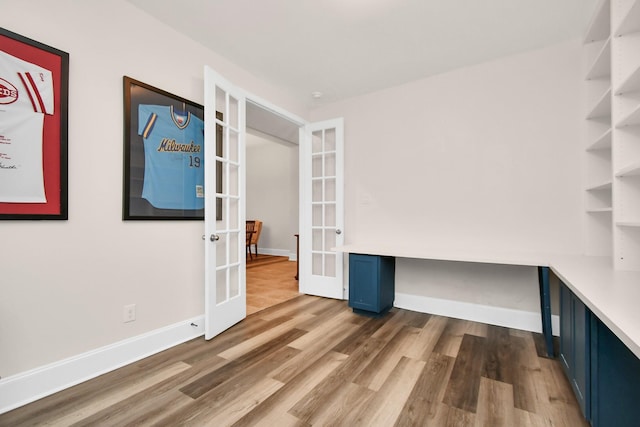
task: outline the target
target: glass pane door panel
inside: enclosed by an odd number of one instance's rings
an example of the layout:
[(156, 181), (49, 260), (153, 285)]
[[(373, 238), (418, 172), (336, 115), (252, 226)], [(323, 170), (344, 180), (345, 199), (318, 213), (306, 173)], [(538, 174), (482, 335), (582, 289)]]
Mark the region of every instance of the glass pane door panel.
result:
[(324, 275), (330, 277), (335, 277), (336, 275), (336, 255), (332, 253), (328, 254), (325, 254), (324, 263)]
[(228, 217), (227, 223), (230, 230), (239, 230), (239, 217), (238, 219), (239, 211), (239, 199), (227, 199), (227, 204), (229, 208), (227, 217)]
[(312, 201), (315, 202), (322, 202), (323, 200), (323, 181), (321, 180), (314, 180), (312, 184)]
[(335, 230), (331, 229), (327, 229), (323, 232), (325, 233), (325, 237), (324, 250), (327, 251), (336, 246), (336, 235)]
[(313, 205), (312, 220), (312, 225), (313, 227), (322, 226), (323, 224), (323, 215), (322, 217), (323, 210), (322, 205)]
[(239, 161), (239, 150), (238, 133), (234, 131), (229, 132), (228, 145), (228, 154), (226, 155), (231, 162), (236, 163)]
[(227, 230), (229, 229), (228, 225), (229, 219), (229, 208), (228, 204), (229, 200), (225, 198), (221, 198), (220, 200), (221, 212), (221, 220), (219, 224), (218, 225), (218, 230)]
[(227, 269), (216, 270), (216, 304), (220, 304), (225, 302), (228, 300), (227, 287)]
[(335, 202), (336, 200), (336, 183), (334, 178), (329, 178), (325, 180), (325, 184), (324, 201), (327, 202)]
[(239, 129), (239, 104), (237, 99), (232, 96), (229, 96), (229, 110), (228, 112), (229, 116), (227, 121), (230, 127), (234, 129)]
[(312, 159), (312, 177), (315, 177), (314, 178), (323, 176), (323, 158), (319, 155), (314, 155)]
[[(240, 251), (239, 244), (239, 232), (234, 232), (229, 234), (229, 264), (235, 264), (240, 262), (239, 256)], [(243, 236), (245, 233), (243, 230)]]
[(336, 212), (335, 205), (333, 204), (329, 204), (325, 205), (325, 210), (324, 225), (330, 227), (335, 227), (336, 225)]
[(323, 249), (323, 241), (322, 230), (313, 230), (312, 241), (312, 251), (322, 251)]
[(323, 143), (322, 136), (323, 132), (321, 131), (316, 131), (312, 133), (312, 153), (314, 154), (319, 153), (323, 151)]
[(233, 197), (238, 197), (239, 193), (240, 184), (239, 179), (239, 166), (236, 164), (227, 164), (228, 173), (229, 195)]
[(330, 176), (332, 177), (336, 175), (336, 158), (335, 153), (329, 153), (324, 156), (324, 176)]
[(227, 263), (228, 239), (227, 235), (219, 232), (217, 235), (220, 237), (216, 244), (217, 245), (216, 258), (216, 266), (220, 267), (221, 266), (225, 266)]
[(216, 87), (216, 92), (215, 96), (216, 100), (216, 108), (217, 112), (223, 113), (223, 120), (227, 121), (226, 120), (224, 116), (226, 113), (227, 107), (226, 92), (222, 89), (220, 87)]
[(230, 268), (229, 273), (229, 297), (232, 298), (237, 297), (240, 293), (240, 277), (239, 266), (237, 265)]
[(323, 151), (328, 152), (332, 152), (336, 150), (336, 130), (332, 128), (333, 129), (326, 129), (324, 135), (324, 147)]
[(315, 252), (312, 256), (312, 274), (315, 275), (322, 275), (323, 259), (323, 258), (322, 254), (315, 254)]

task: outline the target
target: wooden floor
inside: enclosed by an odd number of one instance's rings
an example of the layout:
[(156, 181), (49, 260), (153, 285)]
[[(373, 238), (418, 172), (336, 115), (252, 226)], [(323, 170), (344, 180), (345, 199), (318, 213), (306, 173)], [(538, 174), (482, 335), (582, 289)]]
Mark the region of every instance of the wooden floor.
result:
[(353, 314), (345, 302), (302, 295), (270, 308), (257, 312), (211, 341), (199, 338), (0, 416), (1, 426), (55, 425), (102, 426), (207, 426), (298, 426), (321, 425), (348, 426), (586, 426), (558, 361), (541, 357), (541, 337), (537, 334), (397, 309), (378, 320)]
[(295, 278), (296, 270), (296, 262), (289, 261), (288, 257), (264, 255), (255, 256), (251, 259), (247, 257), (246, 272), (246, 298), (247, 315), (252, 314), (263, 309), (285, 301), (298, 296), (298, 282)]

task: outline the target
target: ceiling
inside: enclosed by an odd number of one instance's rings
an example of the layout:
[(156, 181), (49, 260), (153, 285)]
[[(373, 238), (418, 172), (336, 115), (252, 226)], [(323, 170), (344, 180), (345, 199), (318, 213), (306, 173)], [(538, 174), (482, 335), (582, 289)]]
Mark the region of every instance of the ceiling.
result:
[[(144, 11), (262, 79), (290, 91), (310, 107), (390, 87), (462, 67), (525, 51), (544, 47), (581, 37), (597, 0), (179, 0), (127, 0)], [(317, 100), (310, 94), (322, 91), (323, 97)]]

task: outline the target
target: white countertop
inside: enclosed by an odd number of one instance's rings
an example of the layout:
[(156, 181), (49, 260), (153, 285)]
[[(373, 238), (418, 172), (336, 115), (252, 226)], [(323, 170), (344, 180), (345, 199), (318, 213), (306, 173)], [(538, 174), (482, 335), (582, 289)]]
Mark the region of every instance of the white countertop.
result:
[(439, 248), (410, 244), (364, 243), (360, 244), (350, 244), (334, 248), (338, 252), (353, 253), (423, 259), (532, 266), (548, 266), (585, 304), (636, 356), (640, 359), (640, 272), (634, 272), (613, 270), (611, 258), (574, 255), (548, 254), (498, 250)]
[(607, 257), (567, 256), (556, 256), (552, 262), (551, 269), (620, 340), (640, 359), (640, 272), (613, 270), (611, 258)]
[(333, 248), (337, 252), (390, 256), (406, 258), (427, 259), (450, 261), (475, 262), (485, 263), (530, 266), (549, 266), (552, 256), (547, 254), (528, 252), (522, 252), (506, 250), (484, 249), (432, 247), (426, 245), (387, 243), (364, 243), (362, 244), (349, 244)]

